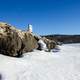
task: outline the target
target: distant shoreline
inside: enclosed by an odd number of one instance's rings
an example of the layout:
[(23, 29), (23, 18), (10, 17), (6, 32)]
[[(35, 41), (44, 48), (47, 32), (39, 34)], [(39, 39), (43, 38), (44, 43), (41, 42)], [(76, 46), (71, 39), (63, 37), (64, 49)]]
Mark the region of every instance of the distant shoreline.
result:
[(54, 34), (56, 35), (46, 35), (41, 37), (45, 37), (49, 39), (54, 40), (57, 42), (57, 41), (65, 44), (70, 43), (80, 43), (80, 35), (66, 35), (58, 34), (60, 35)]

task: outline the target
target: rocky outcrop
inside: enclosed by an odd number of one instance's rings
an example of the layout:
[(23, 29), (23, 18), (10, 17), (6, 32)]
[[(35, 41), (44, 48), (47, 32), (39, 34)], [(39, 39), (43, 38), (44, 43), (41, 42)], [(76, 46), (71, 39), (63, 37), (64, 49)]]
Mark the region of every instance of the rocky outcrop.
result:
[(23, 45), (24, 46), (23, 53), (26, 52), (30, 52), (34, 50), (32, 49), (36, 49), (38, 46), (37, 41), (31, 33), (26, 32), (22, 32), (19, 36), (21, 37)]
[(11, 29), (11, 26), (5, 23), (0, 23), (0, 53), (3, 54), (11, 56), (17, 56), (21, 55), (22, 52), (20, 51), (22, 43), (21, 40), (16, 31)]
[(35, 35), (29, 32), (23, 31), (22, 31), (18, 29), (15, 28), (15, 27), (5, 23), (0, 23), (0, 54), (4, 54), (10, 56), (18, 57), (22, 55), (22, 54), (26, 52), (30, 52), (34, 50), (32, 49), (37, 49), (38, 47), (38, 42), (39, 38), (43, 38), (41, 39), (46, 43), (47, 47), (49, 50), (49, 51), (54, 48), (56, 47), (56, 43), (52, 40), (46, 39), (48, 38), (43, 37), (33, 36)]
[(16, 31), (18, 35), (21, 39), (22, 43), (22, 48), (21, 48), (23, 53), (26, 52), (30, 52), (34, 50), (32, 49), (36, 49), (38, 46), (36, 38), (30, 33), (26, 31), (22, 31), (18, 29), (14, 28), (16, 27), (11, 27), (11, 29)]
[(37, 48), (37, 41), (34, 37), (34, 35), (33, 37), (30, 33), (21, 31), (22, 30), (19, 30), (12, 26), (5, 23), (0, 23), (0, 53), (3, 54), (11, 56), (15, 56), (13, 57), (17, 56), (21, 56), (22, 54), (22, 53), (31, 51), (35, 48)]

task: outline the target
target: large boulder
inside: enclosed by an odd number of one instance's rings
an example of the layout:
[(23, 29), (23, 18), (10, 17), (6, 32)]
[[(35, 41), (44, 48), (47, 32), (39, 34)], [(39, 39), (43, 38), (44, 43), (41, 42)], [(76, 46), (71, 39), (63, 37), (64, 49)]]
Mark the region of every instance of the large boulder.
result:
[(16, 29), (16, 28), (12, 26), (11, 29), (16, 31), (17, 32), (19, 37), (21, 38), (22, 42), (22, 46), (21, 50), (23, 53), (28, 52), (30, 52), (34, 50), (32, 49), (37, 49), (38, 45), (38, 44), (37, 40), (33, 34), (27, 31), (22, 31), (18, 29)]
[(26, 32), (22, 32), (18, 34), (20, 35), (19, 36), (21, 37), (23, 45), (24, 46), (23, 53), (26, 52), (30, 52), (34, 50), (32, 49), (36, 49), (38, 46), (37, 41), (34, 36), (30, 33)]
[(33, 35), (31, 33), (19, 30), (20, 29), (17, 29), (14, 27), (5, 23), (0, 23), (0, 53), (3, 54), (11, 56), (15, 56), (13, 57), (17, 56), (21, 56), (23, 54), (21, 53), (28, 52), (29, 52), (38, 47), (37, 41)]
[(11, 27), (11, 29), (16, 31), (17, 32), (19, 37), (21, 38), (22, 42), (22, 46), (21, 50), (23, 53), (28, 52), (34, 51), (32, 50), (35, 49), (38, 47), (38, 43), (37, 40), (33, 34), (27, 31), (22, 31), (18, 29), (14, 28), (16, 27)]
[(46, 44), (49, 51), (52, 49), (54, 49), (57, 45), (55, 41), (53, 40), (48, 39), (44, 37), (42, 39)]
[(5, 23), (0, 23), (0, 53), (3, 54), (11, 56), (17, 56), (21, 55), (22, 52), (19, 50), (21, 50), (21, 46), (22, 44), (21, 40), (16, 31), (11, 29), (11, 25), (9, 25)]

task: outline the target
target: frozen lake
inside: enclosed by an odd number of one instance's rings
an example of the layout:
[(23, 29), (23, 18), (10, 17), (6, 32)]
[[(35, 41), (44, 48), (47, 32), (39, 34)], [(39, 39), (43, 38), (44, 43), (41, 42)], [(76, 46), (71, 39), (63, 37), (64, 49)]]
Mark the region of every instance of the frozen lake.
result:
[(14, 58), (1, 55), (0, 56), (0, 70), (1, 78), (0, 80), (80, 80), (80, 44), (67, 44), (60, 46), (60, 48), (61, 50), (58, 52), (48, 52), (34, 50), (36, 51), (33, 52), (26, 53), (25, 52), (24, 57), (20, 58)]

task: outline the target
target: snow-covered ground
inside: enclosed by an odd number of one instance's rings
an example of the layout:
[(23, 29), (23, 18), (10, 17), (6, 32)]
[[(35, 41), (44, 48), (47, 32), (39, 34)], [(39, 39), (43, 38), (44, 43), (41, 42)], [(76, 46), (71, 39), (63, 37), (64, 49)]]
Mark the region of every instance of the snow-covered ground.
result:
[(47, 52), (34, 50), (34, 52), (25, 53), (24, 56), (25, 57), (20, 58), (16, 58), (0, 55), (0, 80), (80, 80), (80, 44), (68, 44), (60, 46), (60, 49), (62, 49), (58, 52)]

